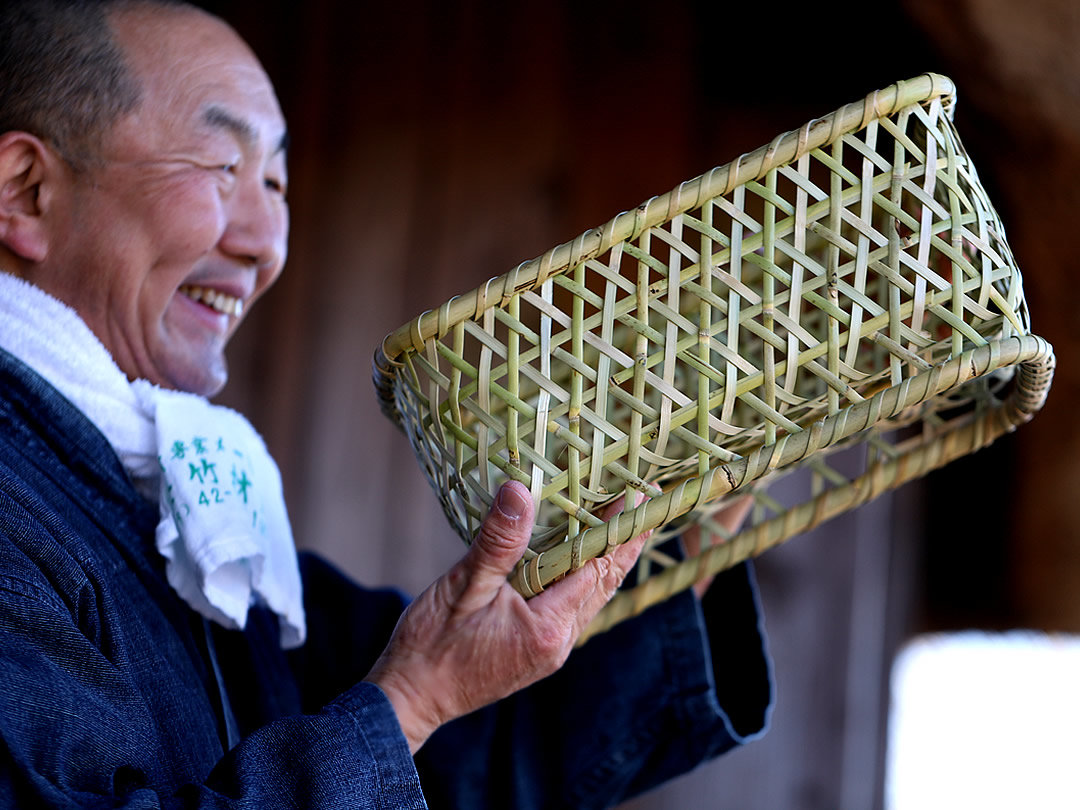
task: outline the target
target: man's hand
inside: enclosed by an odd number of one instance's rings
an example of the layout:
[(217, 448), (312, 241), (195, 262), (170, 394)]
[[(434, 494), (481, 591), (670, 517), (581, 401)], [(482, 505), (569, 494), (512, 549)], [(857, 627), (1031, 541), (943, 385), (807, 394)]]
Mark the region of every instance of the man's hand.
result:
[[(749, 513), (754, 501), (752, 495), (746, 495), (737, 499), (716, 514), (713, 519), (719, 521), (730, 534), (735, 534)], [(692, 524), (682, 535), (683, 546), (688, 557), (697, 556), (702, 550), (702, 530), (700, 524)], [(709, 577), (694, 584), (693, 589), (698, 598), (702, 598), (713, 581), (713, 577)], [(708, 547), (724, 541), (719, 535), (710, 533), (707, 539)]]
[(414, 754), (438, 726), (504, 697), (554, 672), (564, 663), (579, 635), (597, 612), (609, 600), (635, 562), (648, 535), (632, 539), (604, 557), (593, 559), (528, 601), (507, 582), (507, 577), (525, 550), (533, 527), (533, 505), (527, 488), (512, 481), (501, 488), (492, 509), (464, 558), (416, 599), (403, 614), (389, 644), (366, 679), (382, 688), (396, 711), (400, 725)]

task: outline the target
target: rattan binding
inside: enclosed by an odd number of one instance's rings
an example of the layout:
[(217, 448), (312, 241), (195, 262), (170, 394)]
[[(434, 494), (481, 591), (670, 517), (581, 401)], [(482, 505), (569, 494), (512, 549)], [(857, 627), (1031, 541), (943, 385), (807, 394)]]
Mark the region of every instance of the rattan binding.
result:
[[(954, 87), (944, 76), (928, 74), (881, 90), (690, 181), (418, 317), (387, 337), (375, 356), (374, 378), (384, 412), (405, 431), (454, 528), (469, 542), (502, 482), (511, 477), (530, 486), (539, 516), (531, 547), (511, 578), (526, 597), (632, 536), (656, 528), (634, 587), (622, 590), (589, 628), (588, 636), (718, 572), (990, 442), (1032, 417), (1048, 393), (1055, 359), (1049, 343), (1031, 333), (1020, 276), (997, 216), (953, 127)], [(661, 546), (689, 520), (723, 533), (710, 517), (744, 491), (755, 497), (754, 515), (740, 533), (684, 561)], [(640, 491), (650, 499), (604, 523), (596, 516), (605, 503)], [(773, 482), (798, 469), (801, 481), (775, 496)]]

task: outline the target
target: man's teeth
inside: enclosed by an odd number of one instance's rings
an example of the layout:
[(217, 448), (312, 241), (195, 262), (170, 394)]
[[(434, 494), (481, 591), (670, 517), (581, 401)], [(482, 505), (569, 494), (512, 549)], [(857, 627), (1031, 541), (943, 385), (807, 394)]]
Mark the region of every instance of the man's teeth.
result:
[(193, 300), (200, 302), (222, 313), (239, 317), (243, 311), (243, 300), (209, 288), (205, 288), (198, 286), (190, 285), (181, 287), (179, 291)]

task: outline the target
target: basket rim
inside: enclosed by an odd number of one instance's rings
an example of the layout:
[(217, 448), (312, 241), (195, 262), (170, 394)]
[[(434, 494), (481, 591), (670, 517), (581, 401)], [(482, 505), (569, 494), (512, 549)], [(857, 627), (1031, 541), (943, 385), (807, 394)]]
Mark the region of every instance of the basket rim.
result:
[[(1031, 420), (1043, 406), (1051, 386), (1056, 363), (1053, 346), (1039, 335), (1012, 336), (969, 350), (877, 394), (871, 398), (823, 418), (801, 433), (787, 435), (774, 444), (761, 446), (751, 454), (713, 468), (703, 476), (691, 476), (674, 489), (615, 516), (602, 526), (587, 528), (565, 542), (519, 561), (509, 580), (522, 595), (530, 598), (586, 561), (645, 531), (662, 526), (693, 508), (744, 488), (775, 467), (784, 467), (865, 430), (909, 408), (1002, 368), (1015, 367), (1021, 372), (1008, 396), (982, 414), (982, 435), (973, 435), (979, 447)], [(724, 544), (705, 550), (699, 556), (724, 556), (731, 565), (765, 549), (757, 540), (736, 557), (723, 548), (745, 535), (760, 539), (759, 527), (749, 527)], [(948, 447), (947, 432), (934, 437), (928, 462), (933, 469), (976, 448)], [(899, 471), (894, 479), (876, 482), (882, 489), (863, 493), (865, 501), (927, 472), (917, 467)], [(792, 525), (789, 509), (771, 529), (775, 532), (768, 545), (772, 546), (811, 527)], [(881, 475), (872, 470), (862, 477), (869, 481)], [(831, 515), (818, 514), (813, 526)], [(902, 457), (892, 460), (904, 466)]]
[(504, 304), (515, 294), (536, 287), (550, 277), (570, 271), (580, 263), (601, 254), (616, 243), (634, 239), (645, 230), (728, 193), (740, 185), (761, 179), (772, 169), (793, 162), (807, 152), (828, 145), (843, 135), (859, 131), (878, 118), (886, 117), (906, 107), (940, 97), (949, 111), (957, 93), (953, 81), (942, 74), (928, 72), (869, 93), (862, 99), (777, 136), (770, 143), (686, 181), (664, 195), (652, 197), (634, 209), (620, 213), (600, 227), (589, 229), (571, 241), (565, 242), (466, 293), (451, 298), (435, 310), (428, 310), (386, 335), (373, 357), (373, 379), (385, 413), (396, 422), (399, 418), (392, 392), (393, 380), (402, 364), (400, 357), (410, 351), (423, 352), (426, 341), (444, 336), (456, 324), (478, 316), (493, 306)]

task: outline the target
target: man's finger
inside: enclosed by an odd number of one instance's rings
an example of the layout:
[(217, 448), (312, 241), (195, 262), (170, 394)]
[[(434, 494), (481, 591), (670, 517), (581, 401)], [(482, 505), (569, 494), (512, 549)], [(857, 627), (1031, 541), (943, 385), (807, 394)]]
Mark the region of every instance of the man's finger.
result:
[(460, 565), (466, 573), (465, 587), (482, 598), (489, 598), (505, 584), (507, 577), (524, 552), (530, 538), (533, 525), (533, 506), (530, 494), (522, 484), (511, 481), (503, 485), (497, 494), (493, 505)]
[(580, 634), (594, 617), (611, 599), (637, 561), (652, 531), (637, 536), (622, 544), (605, 557), (591, 561), (599, 565), (606, 563), (599, 572), (597, 587), (578, 616), (577, 633)]
[[(570, 621), (574, 627), (572, 641), (576, 639), (588, 624), (610, 599), (635, 564), (652, 532), (648, 531), (619, 545), (609, 554), (587, 561), (579, 571), (570, 572), (565, 578), (551, 586), (533, 600), (535, 608), (544, 610)], [(622, 498), (609, 506), (601, 516), (610, 519), (622, 509)], [(646, 498), (639, 492), (635, 499), (639, 506)]]
[[(625, 494), (605, 507), (600, 514), (601, 519), (606, 522), (611, 520), (617, 514), (623, 511), (625, 500)], [(640, 505), (648, 498), (643, 492), (634, 491), (634, 508)]]
[(721, 511), (718, 517), (720, 521), (728, 531), (733, 534), (737, 532), (742, 525), (749, 513), (755, 501), (752, 495), (748, 494), (736, 500), (732, 504)]
[[(713, 516), (713, 520), (718, 522), (732, 535), (737, 533), (750, 511), (754, 503), (753, 495), (745, 495), (736, 499)], [(706, 542), (703, 544), (703, 532), (700, 524), (695, 523), (685, 530), (683, 536), (684, 548), (688, 556), (696, 556), (705, 549), (719, 542), (723, 542), (724, 538), (710, 533), (704, 538)]]

